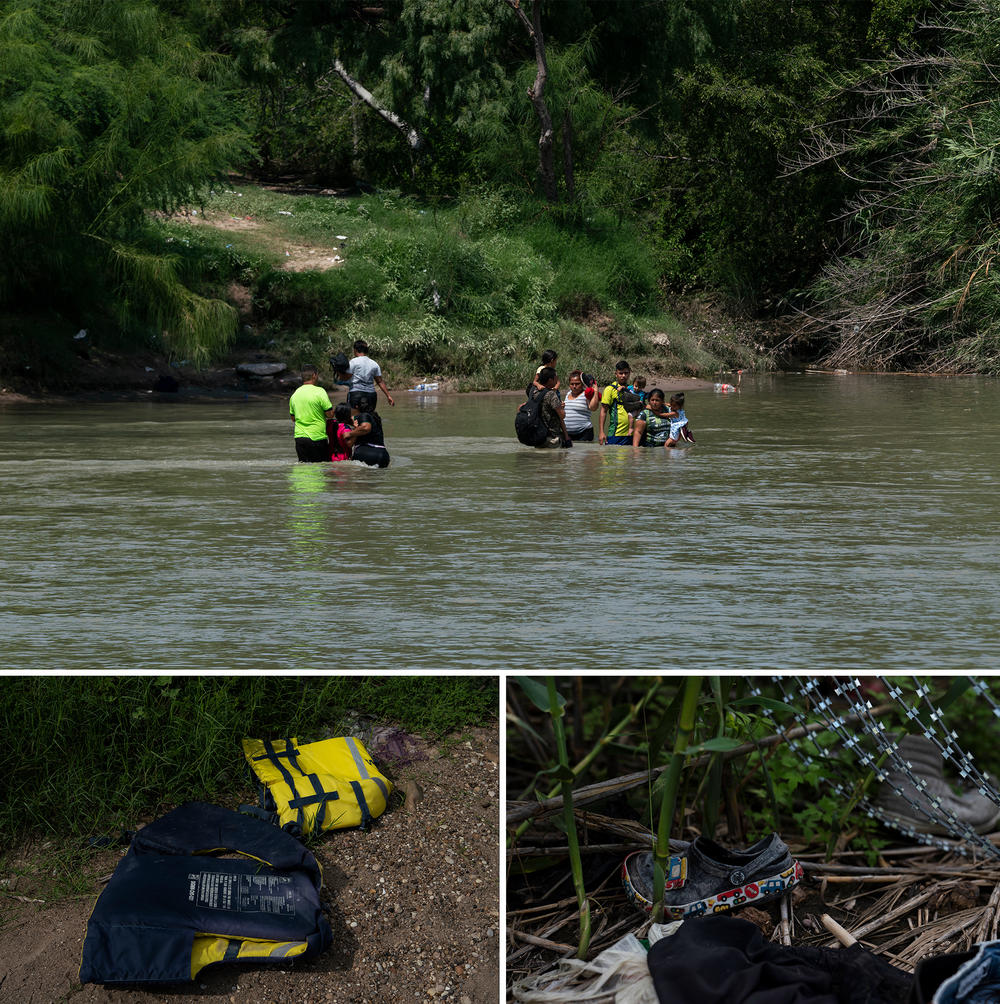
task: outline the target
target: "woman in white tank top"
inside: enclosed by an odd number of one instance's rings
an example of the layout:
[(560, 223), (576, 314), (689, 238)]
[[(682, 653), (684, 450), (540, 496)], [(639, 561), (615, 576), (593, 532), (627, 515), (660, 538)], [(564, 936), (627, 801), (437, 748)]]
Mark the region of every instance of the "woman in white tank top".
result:
[(600, 396), (596, 391), (592, 377), (586, 387), (581, 370), (573, 370), (569, 376), (569, 390), (564, 400), (566, 430), (573, 441), (593, 442), (594, 433), (591, 415), (600, 404)]

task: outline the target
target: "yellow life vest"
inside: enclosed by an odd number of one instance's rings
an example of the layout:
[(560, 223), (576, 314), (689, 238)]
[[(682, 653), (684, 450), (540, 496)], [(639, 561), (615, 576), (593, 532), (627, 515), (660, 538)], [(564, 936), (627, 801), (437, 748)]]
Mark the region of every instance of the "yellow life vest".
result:
[(263, 740), (245, 738), (242, 742), (245, 758), (263, 787), (262, 802), (264, 808), (274, 811), (282, 828), (301, 836), (328, 830), (358, 827), (365, 829), (386, 809), (393, 785), (379, 770), (360, 740), (352, 737), (339, 737), (299, 746), (297, 739)]

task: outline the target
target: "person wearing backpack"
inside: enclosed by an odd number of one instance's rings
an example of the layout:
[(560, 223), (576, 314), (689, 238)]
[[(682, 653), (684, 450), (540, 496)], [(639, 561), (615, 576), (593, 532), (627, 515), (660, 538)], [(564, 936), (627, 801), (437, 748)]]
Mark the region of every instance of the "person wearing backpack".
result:
[(605, 388), (601, 399), (598, 440), (601, 445), (631, 445), (632, 439), (630, 435), (629, 407), (634, 396), (638, 404), (638, 396), (627, 388), (631, 371), (628, 361), (621, 360), (615, 365), (616, 381)]
[(515, 420), (515, 431), (520, 442), (538, 448), (549, 448), (572, 447), (572, 442), (566, 430), (564, 409), (558, 393), (554, 388), (557, 379), (556, 370), (547, 366), (541, 369), (536, 378), (536, 383), (528, 387), (526, 401), (519, 407)]
[(353, 407), (357, 405), (365, 412), (374, 412), (377, 405), (377, 394), (376, 385), (381, 388), (390, 406), (394, 406), (394, 401), (384, 380), (380, 366), (368, 356), (368, 344), (360, 339), (353, 343), (354, 356), (343, 367), (343, 353), (331, 358), (332, 365), (343, 368), (338, 370), (339, 374), (350, 377), (351, 382), (346, 403)]

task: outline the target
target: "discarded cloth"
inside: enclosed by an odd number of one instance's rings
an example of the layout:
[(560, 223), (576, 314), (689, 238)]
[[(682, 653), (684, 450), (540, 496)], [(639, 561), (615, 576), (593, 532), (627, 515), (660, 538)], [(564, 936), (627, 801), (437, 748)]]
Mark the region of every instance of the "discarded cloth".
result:
[[(590, 961), (569, 958), (560, 960), (557, 969), (528, 977), (515, 983), (512, 989), (513, 999), (522, 1004), (623, 1004), (659, 1004), (647, 963), (647, 948), (631, 932)], [(651, 945), (676, 932), (683, 922), (675, 921), (668, 924), (652, 924), (646, 938)]]
[[(295, 838), (265, 822), (216, 805), (190, 801), (136, 832), (129, 850), (115, 870), (88, 920), (80, 973), (80, 983), (180, 982), (193, 980), (205, 966), (228, 961), (286, 961), (317, 955), (332, 943), (332, 932), (320, 903), (321, 869), (314, 856)], [(235, 852), (239, 858), (215, 858), (212, 853)]]
[(766, 942), (760, 930), (751, 923), (724, 914), (687, 919), (676, 934), (657, 943), (649, 952), (648, 963), (660, 1004), (905, 1004), (913, 978), (857, 945), (839, 949), (785, 946)]
[(915, 969), (909, 1004), (933, 1004), (934, 993), (947, 979), (955, 974), (964, 964), (976, 955), (976, 950), (928, 956), (920, 960)]
[(974, 956), (963, 964), (955, 974), (943, 982), (937, 990), (933, 998), (933, 1004), (996, 1004), (1000, 999), (1000, 941), (988, 941), (980, 944)]

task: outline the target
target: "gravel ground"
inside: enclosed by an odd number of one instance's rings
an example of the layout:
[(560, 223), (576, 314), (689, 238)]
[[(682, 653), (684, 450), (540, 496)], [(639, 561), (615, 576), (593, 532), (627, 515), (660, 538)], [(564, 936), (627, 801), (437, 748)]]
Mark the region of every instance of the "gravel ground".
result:
[(80, 955), (88, 917), (106, 876), (121, 855), (107, 851), (96, 854), (87, 870), (94, 889), (90, 895), (42, 904), (32, 881), (31, 860), (38, 852), (24, 852), (0, 880), (0, 1001), (21, 1004), (92, 1004), (145, 1004), (191, 997), (207, 1004), (373, 1004), (379, 1002), (439, 1001), (460, 1004), (492, 1004), (499, 1001), (499, 771), (498, 728), (473, 729), (469, 739), (441, 750), (425, 747), (426, 758), (388, 770), (397, 787), (388, 810), (367, 833), (346, 830), (325, 835), (312, 848), (323, 867), (327, 911), (334, 935), (334, 946), (313, 962), (294, 966), (249, 968), (225, 964), (204, 972), (193, 984), (167, 987), (111, 989), (78, 983)]

